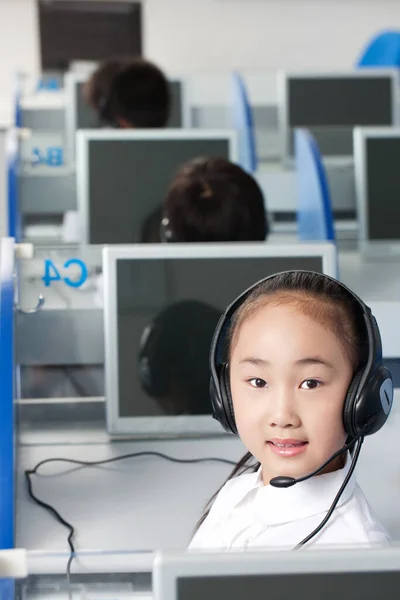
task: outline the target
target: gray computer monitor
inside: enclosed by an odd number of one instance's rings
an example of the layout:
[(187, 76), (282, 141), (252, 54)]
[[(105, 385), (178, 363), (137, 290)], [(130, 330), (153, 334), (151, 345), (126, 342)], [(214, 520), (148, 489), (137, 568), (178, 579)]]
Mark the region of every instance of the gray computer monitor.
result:
[(364, 252), (383, 253), (387, 256), (390, 253), (400, 254), (400, 128), (357, 128), (354, 132), (355, 166), (355, 176), (360, 248)]
[(103, 251), (105, 358), (107, 428), (111, 435), (174, 435), (178, 436), (223, 433), (222, 428), (211, 416), (209, 396), (209, 370), (208, 359), (211, 339), (219, 318), (228, 304), (237, 296), (255, 282), (276, 272), (293, 269), (304, 269), (336, 275), (336, 250), (332, 244), (298, 244), (290, 245), (255, 243), (230, 244), (148, 244), (106, 247)]
[[(98, 115), (85, 101), (83, 92), (83, 88), (88, 78), (88, 73), (67, 73), (64, 78), (66, 102), (66, 152), (68, 157), (73, 161), (75, 156), (75, 135), (77, 130), (82, 129), (93, 129), (105, 126), (100, 120)], [(186, 96), (186, 89), (184, 81), (180, 79), (170, 79), (170, 86), (171, 100), (170, 117), (166, 128), (191, 128), (190, 109)]]
[(396, 547), (366, 548), (309, 550), (302, 552), (271, 551), (215, 553), (211, 554), (201, 552), (169, 553), (157, 553), (153, 568), (153, 600), (202, 600), (207, 599), (252, 600), (258, 598), (270, 598), (274, 600), (292, 600), (298, 598), (312, 600), (375, 600), (380, 597), (390, 600), (398, 600), (400, 584), (400, 549)]
[(77, 194), (81, 225), (81, 239), (88, 244), (118, 244), (157, 241), (154, 236), (159, 236), (161, 209), (169, 185), (179, 167), (191, 159), (203, 156), (220, 157), (237, 162), (237, 132), (230, 131), (182, 130), (164, 130), (83, 130), (77, 132)]
[(357, 71), (325, 73), (281, 73), (278, 79), (279, 101), (279, 125), (282, 138), (282, 156), (284, 161), (292, 159), (294, 154), (294, 128), (308, 128), (314, 136), (323, 155), (332, 159), (353, 157), (353, 128), (357, 126), (391, 126), (399, 123), (399, 77), (397, 71), (382, 69), (371, 70), (362, 69)]

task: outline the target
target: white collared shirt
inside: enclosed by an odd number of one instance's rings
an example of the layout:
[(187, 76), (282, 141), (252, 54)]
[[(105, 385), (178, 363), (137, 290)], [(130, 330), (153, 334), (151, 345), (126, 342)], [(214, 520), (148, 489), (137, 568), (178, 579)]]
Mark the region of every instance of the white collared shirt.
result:
[[(228, 481), (220, 491), (208, 516), (194, 536), (189, 546), (189, 550), (218, 550), (225, 551), (261, 547), (280, 547), (284, 549), (293, 548), (306, 537), (320, 524), (330, 507), (349, 470), (351, 461), (348, 456), (345, 466), (340, 470), (327, 474), (317, 476), (288, 488), (275, 488), (270, 485), (264, 486), (262, 478), (261, 468), (255, 473), (241, 475)], [(353, 474), (341, 498), (330, 519), (323, 529), (308, 543), (307, 547), (314, 545), (378, 544), (387, 543), (391, 538), (373, 513)]]

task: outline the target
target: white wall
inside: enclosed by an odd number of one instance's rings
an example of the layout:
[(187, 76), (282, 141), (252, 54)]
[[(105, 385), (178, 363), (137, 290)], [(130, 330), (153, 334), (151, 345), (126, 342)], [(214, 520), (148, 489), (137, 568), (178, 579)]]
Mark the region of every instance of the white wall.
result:
[(244, 69), (315, 68), (317, 69), (351, 67), (367, 39), (379, 30), (386, 28), (400, 28), (400, 2), (396, 0), (144, 0), (145, 18), (145, 43), (148, 56), (170, 71), (230, 69), (234, 67)]
[[(144, 0), (144, 41), (146, 55), (157, 62), (172, 75), (227, 70), (235, 67), (247, 71), (271, 70), (271, 78), (266, 78), (267, 96), (274, 99), (274, 72), (279, 68), (311, 69), (348, 68), (353, 65), (364, 43), (377, 31), (388, 27), (400, 29), (400, 2), (396, 0)], [(0, 0), (0, 123), (4, 120), (5, 108), (10, 113), (10, 99), (12, 88), (12, 73), (18, 68), (36, 75), (39, 68), (39, 43), (35, 0)], [(221, 81), (204, 78), (195, 82), (195, 96), (211, 103), (219, 88), (226, 87)], [(259, 89), (250, 83), (250, 88)]]
[(32, 74), (37, 74), (39, 70), (39, 41), (37, 33), (37, 23), (36, 4), (34, 0), (0, 0), (0, 123), (7, 121), (11, 116), (11, 104), (10, 99), (13, 92), (13, 75), (17, 69)]

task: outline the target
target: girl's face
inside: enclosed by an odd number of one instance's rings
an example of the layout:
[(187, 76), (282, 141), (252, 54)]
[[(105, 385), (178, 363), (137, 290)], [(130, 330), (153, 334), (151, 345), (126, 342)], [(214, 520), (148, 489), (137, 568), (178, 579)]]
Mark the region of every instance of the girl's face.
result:
[[(301, 312), (297, 306), (283, 304), (279, 306), (267, 305), (242, 323), (231, 351), (230, 368), (230, 378), (235, 417), (239, 434), (244, 444), (262, 465), (264, 484), (268, 484), (271, 478), (279, 476), (301, 477), (319, 467), (335, 452), (343, 446), (347, 437), (343, 427), (342, 412), (345, 398), (353, 373), (351, 362), (341, 343), (332, 332)], [(339, 469), (342, 463), (340, 459), (332, 463), (324, 472)]]

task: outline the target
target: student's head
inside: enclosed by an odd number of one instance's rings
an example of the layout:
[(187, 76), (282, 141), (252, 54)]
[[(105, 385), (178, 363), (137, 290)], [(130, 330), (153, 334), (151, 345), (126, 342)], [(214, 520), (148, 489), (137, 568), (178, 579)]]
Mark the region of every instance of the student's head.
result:
[(172, 305), (161, 311), (143, 333), (139, 353), (139, 372), (142, 389), (156, 401), (164, 413), (169, 415), (188, 414), (209, 414), (211, 410), (209, 399), (209, 350), (213, 334), (221, 312), (212, 306), (193, 300), (185, 300)]
[(155, 65), (143, 59), (136, 59), (132, 61), (117, 73), (111, 84), (109, 102), (109, 114), (113, 124), (122, 128), (162, 128), (167, 125), (170, 109), (170, 89), (168, 80), (160, 69)]
[(120, 57), (107, 60), (101, 63), (99, 67), (94, 71), (84, 86), (84, 97), (87, 103), (99, 116), (99, 120), (106, 124), (111, 125), (112, 118), (109, 114), (109, 108), (111, 88), (112, 83), (117, 75), (128, 63), (129, 59), (124, 57)]
[(215, 242), (260, 241), (265, 240), (269, 231), (263, 194), (254, 178), (237, 165), (221, 158), (197, 158), (183, 165), (177, 173), (168, 190), (165, 202), (162, 228), (167, 241), (188, 242)]
[[(299, 271), (281, 274), (257, 286), (234, 315), (229, 338), (229, 376), (235, 419), (240, 437), (250, 452), (262, 464), (264, 483), (277, 475), (300, 477), (316, 469), (345, 444), (347, 436), (343, 422), (343, 408), (348, 389), (354, 375), (368, 359), (368, 338), (363, 316), (357, 301), (338, 283), (318, 274)], [(335, 470), (343, 464), (340, 459), (331, 463), (327, 470)]]

